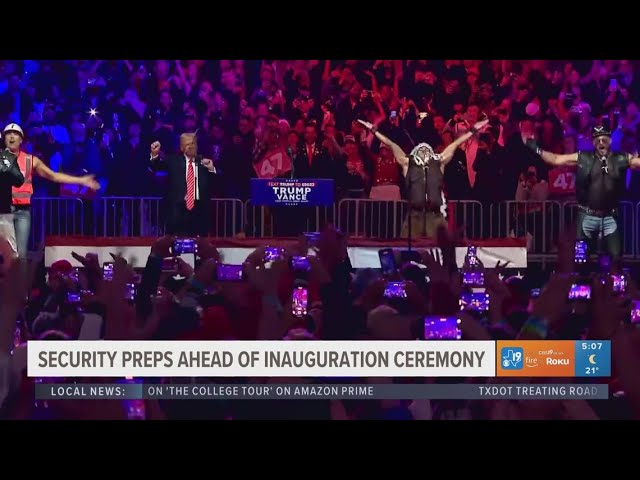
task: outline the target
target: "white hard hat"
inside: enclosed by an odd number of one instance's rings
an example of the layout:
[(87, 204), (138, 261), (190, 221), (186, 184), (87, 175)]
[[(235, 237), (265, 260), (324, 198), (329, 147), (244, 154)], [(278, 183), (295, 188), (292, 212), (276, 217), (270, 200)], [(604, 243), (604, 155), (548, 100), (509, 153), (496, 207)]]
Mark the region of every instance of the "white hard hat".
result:
[(11, 131), (19, 133), (24, 139), (24, 133), (22, 129), (18, 124), (14, 123), (10, 123), (4, 128), (3, 135)]

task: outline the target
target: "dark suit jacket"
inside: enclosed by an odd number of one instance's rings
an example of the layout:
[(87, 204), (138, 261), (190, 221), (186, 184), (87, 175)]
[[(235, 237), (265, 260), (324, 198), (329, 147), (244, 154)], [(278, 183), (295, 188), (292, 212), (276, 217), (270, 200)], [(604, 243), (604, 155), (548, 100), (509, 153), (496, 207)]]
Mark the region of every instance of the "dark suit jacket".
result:
[(294, 156), (293, 161), (294, 170), (293, 175), (294, 178), (316, 178), (335, 179), (338, 174), (335, 162), (326, 149), (318, 142), (316, 142), (314, 151), (313, 160), (309, 160), (304, 142), (300, 142), (297, 146)]
[[(186, 176), (186, 162), (183, 154), (171, 155), (165, 157), (150, 161), (150, 168), (153, 172), (161, 170), (167, 172), (168, 176), (168, 191), (166, 195), (167, 201), (171, 204), (178, 204), (184, 201), (187, 189)], [(210, 190), (209, 186), (211, 182), (210, 177), (215, 174), (210, 172), (200, 162), (201, 156), (197, 156), (197, 160), (195, 163), (198, 169), (198, 188), (200, 200), (210, 199)]]

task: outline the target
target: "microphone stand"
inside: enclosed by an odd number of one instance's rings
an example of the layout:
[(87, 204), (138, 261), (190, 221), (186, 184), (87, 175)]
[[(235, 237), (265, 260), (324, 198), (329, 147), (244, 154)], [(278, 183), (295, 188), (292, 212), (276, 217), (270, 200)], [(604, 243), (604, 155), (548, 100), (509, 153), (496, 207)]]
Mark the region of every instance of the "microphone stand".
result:
[[(412, 184), (412, 180), (407, 169), (407, 175), (409, 175), (407, 185), (407, 195), (409, 200), (408, 203), (408, 233), (407, 250), (410, 252), (412, 249), (412, 207), (411, 203), (412, 199), (411, 192)], [(409, 161), (411, 162), (411, 158)]]
[(294, 179), (295, 177), (295, 161), (293, 149), (290, 146), (287, 150), (288, 155), (290, 156), (291, 162), (291, 168), (290, 179)]
[[(601, 227), (600, 234), (598, 237), (598, 244), (597, 246), (598, 254), (607, 253), (605, 249), (605, 244), (604, 235), (605, 237), (604, 228), (604, 215), (601, 218)], [(602, 173), (601, 177), (602, 189), (602, 195), (605, 191), (605, 175), (608, 175), (607, 157), (601, 157), (601, 165)]]
[[(295, 178), (295, 155), (296, 157), (294, 150), (290, 147), (288, 148), (287, 149), (287, 154), (290, 156), (291, 160), (291, 170), (289, 178), (292, 180)], [(306, 230), (306, 226), (302, 228), (303, 232)]]

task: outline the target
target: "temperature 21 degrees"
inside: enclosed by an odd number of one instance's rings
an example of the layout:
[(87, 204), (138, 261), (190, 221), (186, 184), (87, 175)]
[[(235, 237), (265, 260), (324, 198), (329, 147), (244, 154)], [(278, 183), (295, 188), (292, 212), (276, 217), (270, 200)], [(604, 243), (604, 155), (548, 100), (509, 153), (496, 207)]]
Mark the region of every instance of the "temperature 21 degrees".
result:
[(593, 367), (585, 367), (585, 375), (594, 375), (599, 371), (599, 367), (597, 366)]

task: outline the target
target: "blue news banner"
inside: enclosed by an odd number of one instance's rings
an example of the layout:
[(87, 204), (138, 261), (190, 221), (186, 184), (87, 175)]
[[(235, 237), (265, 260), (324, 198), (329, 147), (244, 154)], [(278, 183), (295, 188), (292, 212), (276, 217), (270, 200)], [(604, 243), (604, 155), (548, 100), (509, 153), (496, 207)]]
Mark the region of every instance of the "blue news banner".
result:
[(328, 206), (333, 204), (334, 200), (334, 181), (330, 179), (251, 179), (251, 201), (254, 206), (305, 206), (309, 207), (320, 206)]
[(100, 399), (125, 400), (132, 399), (184, 399), (195, 400), (247, 399), (260, 400), (291, 399), (307, 400), (316, 399), (386, 399), (407, 400), (411, 399), (456, 400), (488, 400), (493, 399), (542, 400), (605, 400), (609, 398), (608, 384), (486, 384), (482, 385), (464, 384), (417, 385), (401, 384), (358, 385), (338, 384), (272, 384), (248, 385), (226, 384), (162, 384), (50, 384), (38, 383), (35, 388), (36, 399), (46, 400), (83, 399), (91, 400)]

